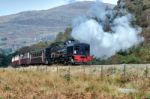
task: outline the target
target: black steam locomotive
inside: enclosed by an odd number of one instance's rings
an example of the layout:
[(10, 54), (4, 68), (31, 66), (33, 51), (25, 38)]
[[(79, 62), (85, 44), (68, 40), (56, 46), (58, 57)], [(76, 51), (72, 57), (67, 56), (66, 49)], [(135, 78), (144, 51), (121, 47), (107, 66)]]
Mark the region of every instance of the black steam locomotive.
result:
[(81, 43), (78, 41), (71, 39), (64, 42), (59, 42), (51, 44), (50, 46), (44, 49), (37, 51), (30, 51), (25, 53), (19, 54), (13, 57), (12, 60), (12, 66), (16, 66), (29, 65), (34, 65), (43, 64), (47, 65), (56, 64), (85, 64), (90, 62), (92, 58), (90, 55), (90, 45), (85, 43)]

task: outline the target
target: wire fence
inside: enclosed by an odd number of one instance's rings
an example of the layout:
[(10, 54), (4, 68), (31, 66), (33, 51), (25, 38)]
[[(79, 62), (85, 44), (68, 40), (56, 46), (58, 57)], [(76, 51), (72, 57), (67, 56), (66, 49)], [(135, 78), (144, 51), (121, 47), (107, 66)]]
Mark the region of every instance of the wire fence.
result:
[(46, 72), (54, 72), (58, 74), (65, 74), (74, 75), (78, 73), (84, 73), (86, 75), (100, 76), (102, 78), (116, 75), (120, 75), (125, 77), (135, 75), (133, 76), (142, 77), (146, 77), (146, 78), (150, 77), (150, 72), (149, 74), (150, 68), (150, 64), (122, 64), (118, 65), (89, 65), (73, 66), (62, 66), (58, 65), (48, 66), (31, 66), (27, 67), (13, 68), (10, 67), (5, 69), (10, 70), (14, 70), (19, 71), (17, 70), (21, 71), (30, 70)]

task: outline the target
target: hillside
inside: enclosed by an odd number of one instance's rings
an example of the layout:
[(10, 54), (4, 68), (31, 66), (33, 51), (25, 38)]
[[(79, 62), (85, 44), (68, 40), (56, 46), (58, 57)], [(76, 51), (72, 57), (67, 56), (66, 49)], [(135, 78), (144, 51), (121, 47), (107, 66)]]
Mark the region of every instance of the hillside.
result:
[(70, 27), (73, 20), (75, 18), (78, 16), (85, 15), (90, 7), (94, 2), (77, 2), (67, 5), (65, 5), (51, 9), (38, 11), (29, 11), (23, 12), (16, 14), (5, 16), (0, 16), (0, 48), (11, 48), (16, 49), (19, 47), (26, 45), (30, 45), (34, 43), (36, 43), (42, 40), (53, 40), (55, 37), (57, 33), (62, 32), (67, 28), (65, 27)]
[(150, 41), (150, 1), (148, 0), (128, 0), (126, 1), (127, 7), (128, 8), (130, 12), (134, 13), (136, 17), (136, 23), (142, 27), (143, 29), (143, 36), (145, 37), (145, 41), (144, 44), (149, 45)]
[(135, 21), (134, 19), (133, 24), (137, 24), (142, 27), (143, 31), (142, 29), (142, 36), (144, 37), (144, 41), (140, 46), (133, 48), (132, 48), (127, 52), (120, 52), (118, 53), (114, 56), (106, 61), (102, 62), (108, 64), (125, 63), (150, 63), (150, 1), (148, 0), (126, 0), (126, 7), (128, 10), (130, 12), (135, 15)]

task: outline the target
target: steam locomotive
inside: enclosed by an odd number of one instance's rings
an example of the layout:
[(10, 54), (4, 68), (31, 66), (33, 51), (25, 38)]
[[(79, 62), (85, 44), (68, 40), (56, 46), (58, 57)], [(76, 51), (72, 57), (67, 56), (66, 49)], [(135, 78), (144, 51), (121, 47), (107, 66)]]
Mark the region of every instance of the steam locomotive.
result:
[(58, 64), (85, 64), (89, 63), (92, 59), (92, 57), (90, 55), (90, 45), (85, 43), (81, 43), (78, 41), (71, 39), (64, 42), (59, 42), (51, 44), (50, 46), (41, 50), (35, 51), (31, 51), (24, 53), (19, 54), (17, 55), (12, 58), (12, 66), (16, 66), (33, 65), (37, 65), (41, 64), (45, 65)]

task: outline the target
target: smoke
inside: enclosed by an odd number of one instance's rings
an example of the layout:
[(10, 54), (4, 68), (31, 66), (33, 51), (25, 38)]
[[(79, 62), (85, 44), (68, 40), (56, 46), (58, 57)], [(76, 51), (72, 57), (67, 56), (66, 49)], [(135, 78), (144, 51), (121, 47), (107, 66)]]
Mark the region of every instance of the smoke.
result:
[(71, 35), (76, 39), (82, 42), (89, 43), (91, 47), (91, 54), (95, 56), (96, 57), (103, 59), (106, 59), (116, 54), (117, 52), (122, 51), (126, 51), (130, 48), (134, 46), (136, 46), (144, 40), (144, 38), (140, 36), (140, 34), (142, 31), (143, 30), (139, 27), (135, 25), (132, 25), (132, 20), (134, 19), (133, 15), (129, 14), (125, 8), (125, 4), (123, 0), (120, 0), (120, 2), (118, 2), (118, 6), (116, 9), (116, 10), (109, 9), (106, 5), (98, 1), (93, 5), (89, 11), (89, 15), (88, 17), (84, 16), (81, 16), (74, 20), (73, 25), (72, 24), (73, 28)]

